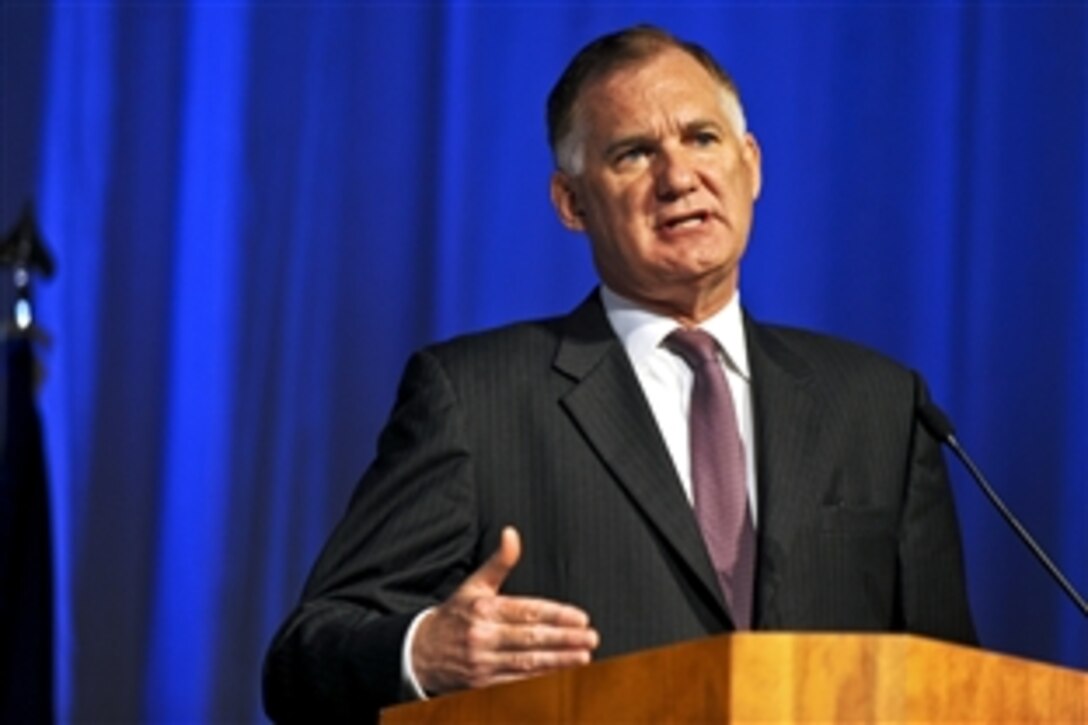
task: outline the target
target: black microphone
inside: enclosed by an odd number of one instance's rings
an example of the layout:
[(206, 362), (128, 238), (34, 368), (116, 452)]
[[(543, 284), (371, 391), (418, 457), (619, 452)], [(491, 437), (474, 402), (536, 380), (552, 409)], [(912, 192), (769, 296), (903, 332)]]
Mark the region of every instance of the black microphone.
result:
[(1042, 549), (1031, 535), (1010, 510), (986, 480), (981, 471), (960, 445), (951, 422), (934, 403), (926, 401), (918, 407), (918, 414), (923, 424), (935, 438), (948, 446), (965, 466), (982, 491), (1037, 559), (1073, 601), (1084, 616), (1088, 618), (1088, 604)]

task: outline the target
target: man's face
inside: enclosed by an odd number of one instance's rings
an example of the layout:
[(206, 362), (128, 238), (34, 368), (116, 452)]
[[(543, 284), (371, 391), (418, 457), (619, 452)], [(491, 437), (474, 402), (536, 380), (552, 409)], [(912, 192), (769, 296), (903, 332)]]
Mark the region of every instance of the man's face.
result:
[(622, 68), (590, 83), (581, 93), (574, 111), (574, 134), (580, 134), (583, 161), (579, 174), (557, 171), (552, 180), (552, 197), (563, 224), (589, 236), (598, 273), (606, 284), (620, 294), (667, 313), (685, 315), (696, 307), (713, 312), (728, 302), (736, 288), (739, 262), (745, 249), (761, 181), (759, 148), (751, 134), (740, 136), (728, 120), (723, 103), (724, 88), (696, 60), (679, 50), (667, 49), (645, 61)]

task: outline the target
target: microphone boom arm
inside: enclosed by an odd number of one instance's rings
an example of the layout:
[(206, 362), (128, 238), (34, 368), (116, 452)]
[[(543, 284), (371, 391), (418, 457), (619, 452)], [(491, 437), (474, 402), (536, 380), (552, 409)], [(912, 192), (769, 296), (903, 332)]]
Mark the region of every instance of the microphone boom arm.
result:
[(1031, 552), (1074, 603), (1083, 615), (1088, 619), (1088, 604), (1085, 600), (1005, 504), (997, 493), (989, 484), (979, 468), (959, 443), (951, 423), (939, 408), (930, 401), (921, 405), (918, 410), (919, 416), (926, 428), (940, 441), (946, 444), (966, 467), (974, 480), (986, 496)]

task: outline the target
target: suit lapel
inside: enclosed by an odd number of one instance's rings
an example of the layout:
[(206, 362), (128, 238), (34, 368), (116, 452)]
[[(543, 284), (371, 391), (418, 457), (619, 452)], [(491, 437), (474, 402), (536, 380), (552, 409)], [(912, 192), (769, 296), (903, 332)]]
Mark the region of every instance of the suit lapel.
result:
[(728, 627), (728, 615), (708, 556), (693, 514), (668, 452), (625, 351), (609, 325), (598, 296), (595, 292), (565, 320), (565, 328), (554, 363), (555, 369), (576, 382), (575, 386), (562, 398), (562, 404), (587, 440), (635, 504), (687, 568), (704, 596), (711, 600)]
[(757, 626), (774, 627), (776, 623), (775, 602), (780, 580), (779, 562), (784, 561), (799, 521), (819, 506), (822, 487), (811, 484), (827, 478), (818, 467), (823, 459), (817, 455), (820, 430), (819, 407), (807, 364), (772, 331), (745, 318), (752, 378), (753, 412), (755, 424), (759, 499), (759, 554), (757, 592)]

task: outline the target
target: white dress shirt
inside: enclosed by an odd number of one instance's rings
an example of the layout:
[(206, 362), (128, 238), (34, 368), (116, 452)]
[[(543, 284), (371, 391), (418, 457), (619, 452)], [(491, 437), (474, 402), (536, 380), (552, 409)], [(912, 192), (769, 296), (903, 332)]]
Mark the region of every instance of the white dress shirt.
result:
[[(671, 318), (651, 312), (602, 285), (600, 294), (609, 321), (615, 333), (625, 348), (667, 447), (689, 501), (693, 501), (689, 441), (689, 413), (693, 374), (689, 366), (681, 357), (664, 346), (663, 340), (680, 325)], [(718, 342), (720, 357), (731, 391), (745, 453), (745, 478), (753, 521), (758, 523), (757, 510), (754, 439), (750, 376), (739, 290), (723, 309), (698, 326)]]

